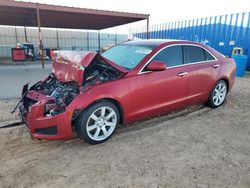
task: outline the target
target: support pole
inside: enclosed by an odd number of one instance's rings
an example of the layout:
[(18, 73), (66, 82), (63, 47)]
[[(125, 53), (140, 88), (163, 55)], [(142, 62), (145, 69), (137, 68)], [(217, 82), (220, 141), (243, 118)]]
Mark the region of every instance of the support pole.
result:
[(89, 31), (87, 31), (87, 51), (91, 50), (90, 49), (89, 38)]
[(117, 30), (117, 26), (116, 28), (116, 34), (115, 41), (115, 45), (117, 45), (118, 41)]
[(58, 29), (56, 29), (56, 33), (57, 47), (58, 51), (60, 49), (59, 40), (58, 33)]
[(149, 39), (149, 16), (147, 19), (147, 39)]
[(100, 38), (100, 30), (98, 30), (98, 43), (99, 53), (101, 53), (101, 49)]
[(16, 45), (18, 43), (17, 30), (16, 25), (15, 27), (15, 33)]
[(25, 42), (28, 42), (27, 37), (27, 33), (25, 25), (24, 27), (24, 32), (25, 38)]
[(41, 51), (41, 57), (42, 67), (44, 70), (44, 49), (42, 41), (41, 29), (40, 16), (39, 9), (38, 6), (36, 10), (37, 12), (37, 20), (39, 35), (39, 41), (40, 43), (39, 48)]

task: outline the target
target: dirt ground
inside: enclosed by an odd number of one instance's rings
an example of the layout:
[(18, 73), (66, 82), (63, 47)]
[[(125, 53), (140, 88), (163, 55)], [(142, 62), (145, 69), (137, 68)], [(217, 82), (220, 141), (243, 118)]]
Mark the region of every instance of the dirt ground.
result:
[[(238, 79), (224, 106), (213, 110), (204, 106), (192, 107), (176, 113), (133, 124), (131, 126), (119, 129), (110, 141), (96, 146), (89, 145), (76, 138), (68, 141), (39, 141), (31, 140), (24, 126), (0, 129), (0, 187), (108, 187), (120, 188), (133, 187), (148, 187), (152, 188), (163, 187), (188, 187), (211, 188), (250, 187), (250, 76)], [(17, 100), (3, 100), (0, 106), (0, 122), (15, 120), (17, 116), (8, 114)]]

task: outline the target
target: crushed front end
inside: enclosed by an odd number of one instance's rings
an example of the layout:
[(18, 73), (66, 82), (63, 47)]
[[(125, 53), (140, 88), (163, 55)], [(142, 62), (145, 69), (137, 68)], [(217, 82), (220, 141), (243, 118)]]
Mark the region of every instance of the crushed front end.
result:
[[(22, 122), (26, 124), (28, 129), (33, 137), (40, 139), (52, 140), (59, 139), (68, 139), (72, 137), (72, 122), (83, 109), (74, 109), (74, 107), (69, 108), (72, 101), (79, 95), (83, 94), (93, 86), (117, 79), (124, 75), (126, 71), (99, 55), (93, 52), (80, 52), (58, 51), (54, 53), (52, 68), (52, 72), (45, 80), (38, 82), (29, 88), (27, 84), (23, 86), (22, 96), (19, 103), (17, 105)], [(84, 103), (84, 101), (79, 101), (80, 103)], [(14, 112), (16, 108), (12, 111)]]
[(67, 109), (68, 104), (79, 94), (79, 87), (74, 82), (66, 83), (59, 82), (53, 74), (52, 74), (43, 81), (38, 82), (29, 89), (27, 84), (23, 86), (22, 96), (21, 103), (19, 106), (19, 112), (22, 121), (26, 124), (28, 129), (33, 137), (40, 139), (52, 140), (59, 139), (68, 139), (72, 137), (72, 119), (73, 111)]

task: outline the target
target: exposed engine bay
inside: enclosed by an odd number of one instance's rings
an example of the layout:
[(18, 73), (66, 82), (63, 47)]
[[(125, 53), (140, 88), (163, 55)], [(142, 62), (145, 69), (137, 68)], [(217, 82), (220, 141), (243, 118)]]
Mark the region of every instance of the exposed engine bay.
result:
[(74, 126), (77, 121), (76, 121), (83, 110), (94, 101), (90, 101), (88, 100), (96, 95), (93, 91), (102, 92), (106, 85), (108, 90), (111, 83), (108, 83), (119, 79), (129, 72), (127, 69), (115, 63), (95, 52), (85, 51), (63, 51), (59, 50), (52, 53), (52, 73), (48, 75), (45, 79), (36, 83), (29, 88), (29, 82), (23, 86), (21, 98), (16, 106), (13, 110), (12, 113), (18, 108), (22, 124), (25, 123), (32, 137), (40, 139), (50, 140), (61, 139), (67, 139), (72, 138), (72, 126)]
[[(29, 91), (34, 91), (38, 92), (41, 96), (47, 96), (43, 98), (45, 98), (46, 102), (45, 114), (46, 116), (59, 114), (59, 113), (64, 111), (67, 105), (69, 105), (72, 100), (79, 94), (79, 87), (76, 83), (72, 82), (67, 83), (63, 83), (57, 80), (57, 79), (52, 73), (46, 80), (42, 81), (39, 82), (32, 86)], [(33, 98), (31, 101), (35, 102)], [(30, 105), (32, 105), (32, 102), (31, 103)], [(29, 97), (29, 95), (26, 96)]]
[(121, 72), (116, 69), (102, 60), (96, 58), (85, 71), (84, 79), (85, 81), (83, 85), (85, 87), (91, 85), (95, 85), (95, 84), (104, 82), (114, 80), (120, 77), (121, 76)]
[(80, 92), (84, 92), (90, 88), (94, 85), (109, 81), (114, 80), (122, 76), (122, 73), (118, 70), (104, 61), (96, 57), (87, 68), (86, 67), (83, 73), (82, 73), (84, 77), (83, 82), (80, 86), (76, 81), (65, 82), (59, 81), (56, 76), (52, 72), (44, 81), (40, 81), (35, 84), (28, 90), (23, 99), (23, 106), (25, 111), (24, 114), (26, 114), (30, 109), (32, 105), (41, 100), (45, 100), (45, 107), (44, 116), (53, 116), (64, 112), (66, 108)]

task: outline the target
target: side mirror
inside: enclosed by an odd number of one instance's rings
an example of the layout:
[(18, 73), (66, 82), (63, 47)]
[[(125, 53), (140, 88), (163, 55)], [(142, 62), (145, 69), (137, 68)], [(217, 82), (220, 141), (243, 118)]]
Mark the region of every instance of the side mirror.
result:
[(147, 66), (147, 70), (150, 71), (161, 71), (166, 70), (166, 63), (158, 61), (154, 61), (152, 62)]

